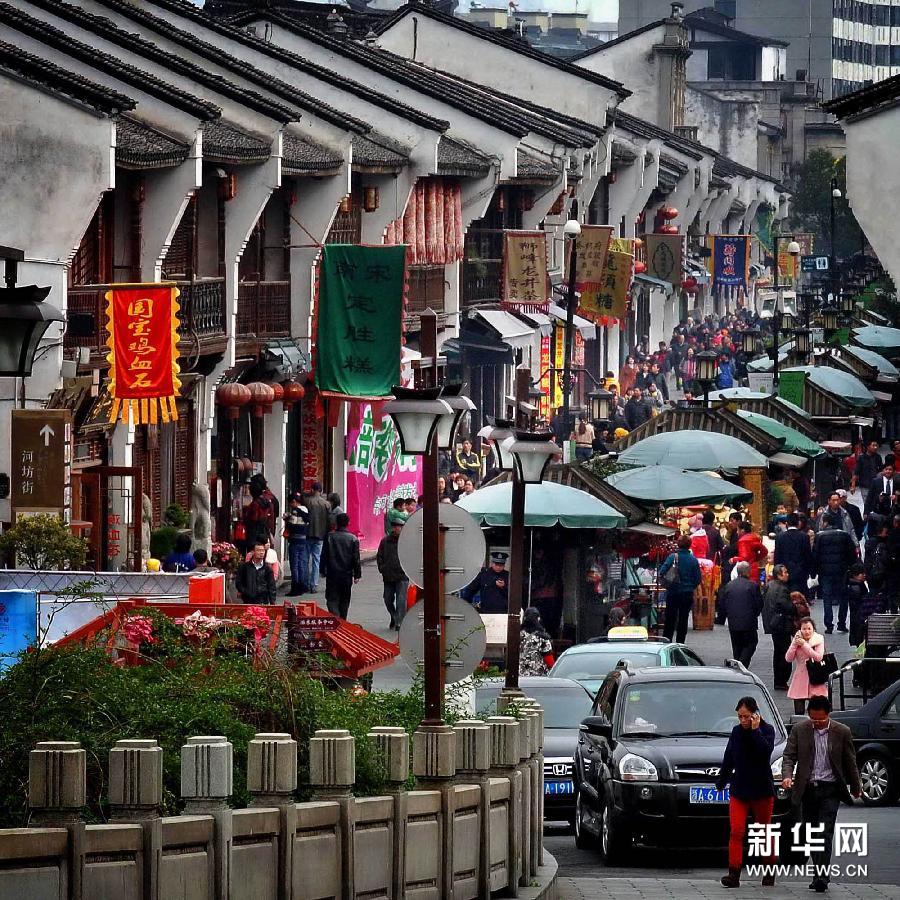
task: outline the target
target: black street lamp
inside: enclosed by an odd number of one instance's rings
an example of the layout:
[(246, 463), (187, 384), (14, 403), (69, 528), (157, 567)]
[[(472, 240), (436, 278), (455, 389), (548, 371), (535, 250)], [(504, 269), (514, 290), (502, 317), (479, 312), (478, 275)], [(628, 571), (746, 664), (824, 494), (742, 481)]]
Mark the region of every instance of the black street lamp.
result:
[(742, 351), (747, 358), (752, 358), (756, 351), (757, 345), (760, 335), (760, 330), (753, 328), (746, 328), (740, 333), (741, 345)]
[(822, 317), (825, 342), (829, 343), (831, 339), (839, 329), (839, 320), (840, 314), (838, 309), (834, 307), (829, 306), (822, 309)]
[(803, 365), (808, 363), (809, 356), (811, 348), (811, 331), (807, 328), (794, 329), (793, 335), (794, 347), (794, 353)]
[(31, 375), (36, 351), (41, 340), (52, 323), (65, 321), (63, 315), (56, 307), (44, 302), (52, 288), (33, 285), (17, 286), (17, 264), (24, 261), (24, 251), (0, 245), (0, 259), (5, 260), (5, 287), (0, 289), (0, 377), (25, 377)]
[(696, 370), (696, 380), (700, 383), (704, 393), (704, 403), (707, 408), (709, 407), (709, 392), (716, 382), (719, 371), (719, 356), (717, 352), (712, 350), (706, 350), (695, 354)]
[(581, 233), (580, 223), (574, 218), (568, 220), (564, 226), (564, 236), (570, 245), (567, 290), (565, 331), (564, 336), (564, 357), (563, 380), (561, 387), (563, 395), (563, 432), (567, 437), (571, 432), (570, 412), (572, 383), (572, 364), (574, 333), (574, 317), (577, 304), (576, 282), (577, 274), (577, 239)]
[(613, 394), (602, 386), (596, 388), (588, 394), (588, 399), (591, 419), (599, 426), (606, 427), (610, 420), (610, 410)]
[(838, 292), (839, 282), (836, 260), (836, 235), (835, 212), (835, 201), (842, 198), (842, 193), (840, 189), (836, 178), (832, 178), (831, 183), (830, 224), (830, 250), (831, 250), (829, 263), (830, 269), (830, 279), (832, 287), (832, 294), (835, 298)]

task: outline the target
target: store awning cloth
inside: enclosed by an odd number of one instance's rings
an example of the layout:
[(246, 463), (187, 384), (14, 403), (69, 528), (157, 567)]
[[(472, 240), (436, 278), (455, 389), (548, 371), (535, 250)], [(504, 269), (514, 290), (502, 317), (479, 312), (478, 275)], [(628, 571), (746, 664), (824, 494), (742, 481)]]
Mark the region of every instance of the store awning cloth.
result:
[(795, 453), (802, 457), (812, 458), (823, 455), (825, 452), (820, 445), (801, 432), (775, 419), (765, 415), (741, 409), (737, 409), (737, 414), (740, 418), (744, 419), (776, 439), (783, 439), (783, 450), (789, 453)]
[(620, 454), (618, 463), (631, 466), (665, 465), (681, 469), (725, 471), (735, 471), (741, 467), (766, 467), (768, 463), (765, 457), (751, 446), (737, 438), (722, 433), (692, 430), (654, 434), (637, 442)]
[(497, 333), (503, 342), (514, 348), (525, 348), (531, 346), (534, 339), (534, 329), (529, 327), (516, 316), (503, 310), (478, 310), (474, 314)]
[(769, 464), (777, 466), (799, 469), (806, 465), (809, 461), (809, 457), (797, 455), (783, 451), (772, 455), (769, 459)]
[[(579, 332), (584, 340), (595, 340), (597, 335), (596, 330), (596, 325), (592, 322), (576, 314), (573, 317), (573, 324)], [(556, 304), (550, 303), (550, 312), (551, 316), (564, 323), (566, 320), (566, 309)]]
[(741, 502), (752, 498), (752, 492), (715, 476), (666, 465), (652, 465), (644, 467), (615, 473), (606, 477), (605, 481), (627, 496), (638, 502), (651, 504), (680, 505), (703, 503)]

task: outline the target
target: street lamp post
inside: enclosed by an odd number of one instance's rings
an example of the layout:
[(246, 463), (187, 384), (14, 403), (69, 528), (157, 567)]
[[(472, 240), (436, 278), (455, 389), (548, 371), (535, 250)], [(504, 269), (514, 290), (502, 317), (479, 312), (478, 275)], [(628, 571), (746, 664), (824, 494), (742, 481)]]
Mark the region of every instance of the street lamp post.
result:
[(830, 224), (830, 279), (832, 287), (832, 295), (836, 303), (839, 285), (839, 281), (836, 262), (836, 228), (835, 201), (842, 198), (842, 193), (838, 185), (836, 178), (832, 178), (831, 183)]
[(696, 380), (701, 384), (704, 394), (704, 406), (709, 409), (709, 392), (711, 388), (716, 382), (719, 365), (719, 360), (717, 352), (712, 350), (705, 350), (695, 355), (696, 367)]
[(580, 223), (575, 219), (569, 219), (564, 225), (564, 237), (570, 243), (569, 260), (569, 269), (567, 285), (567, 300), (565, 330), (563, 382), (562, 386), (563, 400), (563, 431), (558, 433), (564, 434), (566, 439), (571, 432), (570, 414), (572, 379), (572, 364), (574, 333), (574, 316), (577, 303), (576, 290), (577, 248), (577, 239), (581, 233)]

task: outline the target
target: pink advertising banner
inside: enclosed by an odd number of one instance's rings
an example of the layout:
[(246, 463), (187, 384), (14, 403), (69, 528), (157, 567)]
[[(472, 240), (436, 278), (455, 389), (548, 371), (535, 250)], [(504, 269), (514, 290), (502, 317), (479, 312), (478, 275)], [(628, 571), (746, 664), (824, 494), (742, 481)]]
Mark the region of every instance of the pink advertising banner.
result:
[(350, 404), (348, 412), (348, 459), (346, 508), (350, 518), (350, 530), (359, 535), (361, 550), (375, 550), (384, 534), (384, 517), (396, 497), (418, 497), (422, 492), (422, 472), (419, 458), (400, 454), (398, 436), (389, 416), (380, 416), (380, 403), (356, 402)]

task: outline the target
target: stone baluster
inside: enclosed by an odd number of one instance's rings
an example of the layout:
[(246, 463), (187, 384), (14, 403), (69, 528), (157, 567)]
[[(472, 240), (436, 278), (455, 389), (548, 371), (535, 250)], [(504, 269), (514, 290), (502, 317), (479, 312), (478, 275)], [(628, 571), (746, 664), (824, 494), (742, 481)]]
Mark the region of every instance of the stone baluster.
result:
[(68, 832), (68, 854), (67, 865), (72, 897), (81, 897), (81, 878), (85, 825), (80, 816), (81, 810), (86, 804), (86, 753), (77, 742), (48, 742), (38, 742), (29, 755), (29, 774), (28, 801), (30, 812), (30, 825), (46, 827), (65, 827)]
[(508, 862), (508, 874), (507, 893), (512, 896), (518, 896), (520, 873), (522, 869), (521, 824), (523, 796), (522, 792), (523, 778), (519, 769), (520, 725), (518, 720), (509, 716), (492, 716), (486, 720), (491, 730), (491, 776), (509, 779), (510, 785), (509, 827), (507, 856)]
[(185, 815), (210, 815), (214, 821), (214, 880), (216, 900), (226, 900), (230, 895), (232, 846), (233, 840), (232, 812), (227, 802), (233, 790), (233, 745), (223, 736), (198, 736), (189, 738), (181, 750), (181, 793), (185, 803)]
[(309, 760), (310, 778), (315, 800), (337, 801), (340, 809), (343, 895), (344, 900), (352, 900), (355, 894), (354, 881), (354, 847), (355, 805), (351, 792), (355, 779), (355, 742), (349, 731), (341, 729), (316, 731), (310, 742)]
[(491, 897), (491, 829), (490, 814), (491, 804), (489, 771), (491, 762), (491, 728), (481, 720), (459, 720), (454, 727), (456, 735), (456, 766), (458, 780), (476, 782), (480, 789), (480, 807), (479, 811), (481, 827), (479, 839), (480, 845), (480, 868), (478, 880), (480, 897)]
[(421, 790), (438, 790), (441, 795), (443, 855), (441, 897), (453, 897), (453, 873), (452, 869), (455, 808), (454, 780), (456, 769), (455, 732), (447, 726), (420, 726), (413, 735), (413, 771)]
[[(537, 701), (528, 698), (524, 704), (526, 709), (536, 717), (532, 758), (534, 775), (532, 796), (535, 807), (535, 821), (543, 824), (544, 816), (544, 756), (543, 752), (544, 732), (544, 710)], [(533, 841), (533, 866), (535, 870), (543, 864), (543, 840)]]
[(393, 797), (394, 858), (393, 863), (393, 896), (399, 900), (405, 893), (406, 876), (407, 822), (408, 799), (406, 789), (410, 768), (409, 735), (403, 727), (380, 726), (372, 729), (367, 736), (373, 743), (384, 767), (387, 793)]
[(279, 900), (293, 900), (293, 862), (294, 836), (297, 828), (297, 813), (294, 795), (298, 781), (297, 760), (298, 746), (288, 733), (257, 733), (248, 745), (247, 772), (247, 784), (250, 795), (250, 806), (257, 808), (275, 808), (279, 810), (280, 818), (279, 841)]
[(519, 755), (518, 768), (522, 776), (521, 829), (521, 858), (520, 885), (526, 888), (530, 881), (534, 822), (532, 820), (532, 796), (533, 774), (530, 763), (531, 752), (536, 726), (535, 720), (525, 712), (522, 706), (518, 705), (517, 709), (519, 730)]
[(116, 742), (109, 754), (109, 799), (112, 821), (140, 824), (143, 834), (143, 887), (145, 900), (160, 900), (159, 872), (162, 856), (163, 752), (154, 739), (124, 739)]

